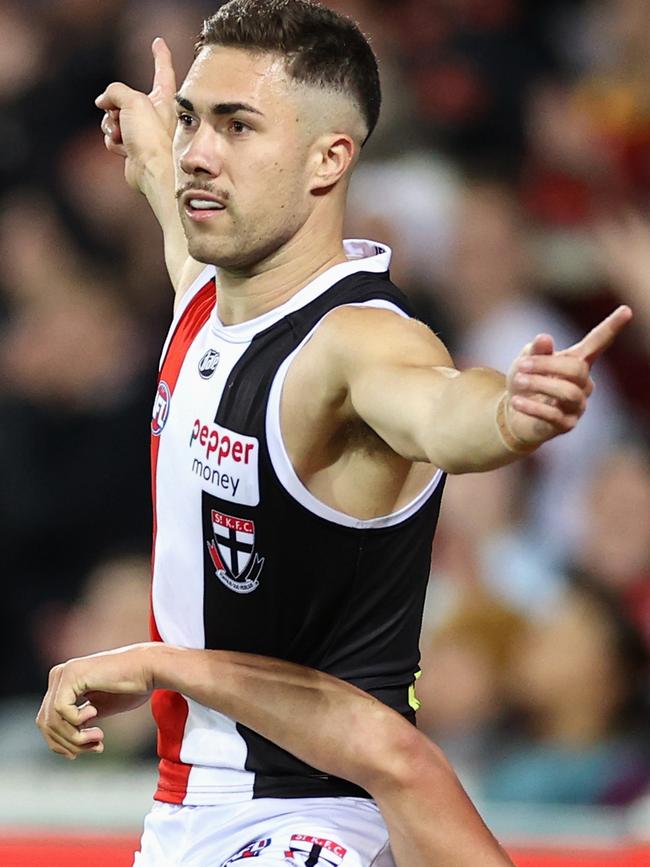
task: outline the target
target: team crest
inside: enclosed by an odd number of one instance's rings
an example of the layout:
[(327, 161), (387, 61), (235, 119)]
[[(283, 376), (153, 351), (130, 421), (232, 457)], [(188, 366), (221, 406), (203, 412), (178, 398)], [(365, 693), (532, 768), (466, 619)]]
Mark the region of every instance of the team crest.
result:
[(302, 867), (340, 867), (348, 850), (335, 841), (310, 835), (300, 834), (295, 834), (291, 836), (289, 847), (284, 852), (285, 863)]
[(207, 541), (207, 545), (217, 576), (229, 589), (242, 594), (253, 592), (259, 585), (259, 576), (265, 561), (255, 551), (255, 525), (253, 521), (224, 514), (213, 509), (210, 514), (214, 540)]

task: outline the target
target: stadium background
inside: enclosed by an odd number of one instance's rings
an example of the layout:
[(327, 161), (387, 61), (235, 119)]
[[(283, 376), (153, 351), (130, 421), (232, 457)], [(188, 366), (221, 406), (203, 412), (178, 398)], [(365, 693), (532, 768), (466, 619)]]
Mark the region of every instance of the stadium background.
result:
[[(435, 548), (422, 643), (421, 726), (444, 747), (493, 828), (520, 857), (521, 866), (649, 863), (650, 763), (647, 654), (650, 643), (650, 85), (650, 4), (642, 0), (330, 0), (361, 23), (381, 59), (385, 98), (384, 115), (353, 186), (348, 234), (379, 238), (394, 246), (394, 279), (410, 293), (420, 317), (443, 336), (460, 365), (478, 363), (504, 369), (530, 338), (543, 329), (566, 346), (620, 301), (634, 306), (637, 320), (596, 370), (597, 394), (580, 428), (514, 468), (450, 480)], [(32, 722), (51, 666), (62, 659), (146, 638), (150, 522), (147, 435), (157, 356), (169, 320), (171, 300), (157, 227), (143, 200), (124, 186), (120, 161), (104, 152), (93, 99), (115, 78), (148, 90), (151, 38), (163, 34), (172, 47), (180, 75), (187, 69), (199, 23), (217, 5), (199, 0), (3, 0), (0, 10), (0, 548), (3, 582), (0, 616), (0, 864), (58, 864), (81, 858), (94, 864), (126, 865), (149, 801), (154, 770), (151, 723), (147, 711), (110, 721), (107, 754), (69, 765), (48, 754)]]

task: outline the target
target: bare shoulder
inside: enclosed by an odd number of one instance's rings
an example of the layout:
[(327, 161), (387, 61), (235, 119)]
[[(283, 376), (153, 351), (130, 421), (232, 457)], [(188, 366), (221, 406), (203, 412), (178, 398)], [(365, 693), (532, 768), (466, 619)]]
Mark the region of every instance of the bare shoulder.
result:
[(326, 316), (293, 362), (287, 378), (287, 395), (299, 396), (301, 405), (311, 402), (323, 408), (338, 409), (345, 415), (349, 413), (349, 392), (354, 382), (365, 373), (393, 367), (450, 368), (454, 363), (441, 340), (423, 323), (386, 309), (366, 307), (343, 306), (335, 309)]
[(390, 310), (368, 307), (343, 306), (332, 311), (323, 321), (313, 337), (313, 351), (327, 354), (335, 367), (359, 369), (369, 364), (396, 364), (407, 366), (449, 367), (453, 365), (448, 351), (443, 343), (427, 326), (415, 319), (406, 317)]

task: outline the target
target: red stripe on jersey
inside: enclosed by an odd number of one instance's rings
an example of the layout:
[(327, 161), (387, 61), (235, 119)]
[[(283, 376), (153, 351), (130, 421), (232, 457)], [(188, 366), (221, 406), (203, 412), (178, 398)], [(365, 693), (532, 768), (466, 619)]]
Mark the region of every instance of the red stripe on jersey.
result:
[[(152, 712), (158, 728), (159, 780), (154, 799), (174, 803), (183, 803), (191, 766), (179, 760), (188, 712), (187, 701), (178, 693), (166, 690), (156, 690), (152, 698)], [(216, 301), (215, 280), (211, 279), (194, 297), (178, 322), (161, 367), (159, 382), (164, 381), (172, 396), (186, 355), (193, 341), (209, 317)], [(152, 573), (153, 574), (157, 528), (156, 483), (160, 436), (151, 435), (151, 454), (153, 521)], [(156, 622), (152, 603), (150, 611), (150, 634), (153, 641), (162, 641)]]

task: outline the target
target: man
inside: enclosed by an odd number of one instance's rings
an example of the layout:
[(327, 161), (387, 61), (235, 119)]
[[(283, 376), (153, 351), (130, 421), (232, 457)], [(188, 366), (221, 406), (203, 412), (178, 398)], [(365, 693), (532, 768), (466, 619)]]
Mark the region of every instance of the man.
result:
[(126, 156), (126, 180), (146, 194), (163, 228), (166, 260), (177, 294), (176, 314), (163, 354), (152, 422), (155, 525), (151, 643), (68, 663), (53, 670), (38, 722), (51, 748), (67, 756), (103, 748), (101, 729), (86, 726), (95, 716), (128, 709), (152, 695), (161, 757), (157, 805), (147, 819), (138, 864), (227, 865), (256, 856), (259, 866), (285, 864), (385, 867), (393, 863), (381, 817), (365, 792), (373, 793), (390, 829), (392, 850), (400, 867), (510, 863), (472, 809), (443, 757), (406, 722), (414, 717), (420, 619), (444, 472), (484, 471), (510, 462), (577, 424), (592, 389), (588, 367), (631, 317), (622, 307), (574, 348), (557, 354), (548, 335), (537, 336), (514, 363), (508, 376), (481, 369), (456, 372), (444, 346), (428, 329), (408, 317), (408, 303), (387, 277), (390, 251), (373, 241), (341, 242), (346, 194), (351, 172), (379, 114), (380, 95), (376, 61), (365, 39), (351, 22), (307, 0), (232, 0), (205, 24), (194, 63), (176, 98), (176, 124), (171, 161), (166, 103), (176, 87), (165, 43), (154, 43), (157, 71), (150, 98), (114, 83), (99, 99), (108, 147)]

